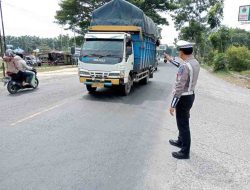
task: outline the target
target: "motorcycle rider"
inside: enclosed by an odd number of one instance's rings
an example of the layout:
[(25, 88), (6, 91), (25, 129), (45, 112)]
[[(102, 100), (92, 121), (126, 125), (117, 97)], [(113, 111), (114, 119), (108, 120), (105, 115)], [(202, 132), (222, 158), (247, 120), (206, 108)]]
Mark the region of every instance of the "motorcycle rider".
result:
[(29, 71), (30, 70), (34, 70), (32, 67), (28, 66), (24, 60), (19, 56), (15, 54), (13, 50), (9, 49), (7, 49), (4, 56), (4, 60), (7, 64), (7, 74), (12, 76), (13, 77), (18, 80), (23, 81), (22, 86), (29, 85), (29, 84), (34, 87), (35, 86), (34, 81), (35, 76), (34, 73)]

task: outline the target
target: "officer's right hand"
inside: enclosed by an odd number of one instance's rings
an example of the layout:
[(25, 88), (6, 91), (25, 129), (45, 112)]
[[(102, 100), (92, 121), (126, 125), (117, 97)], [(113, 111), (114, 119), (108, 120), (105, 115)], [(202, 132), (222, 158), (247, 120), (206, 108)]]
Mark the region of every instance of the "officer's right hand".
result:
[(164, 53), (164, 60), (165, 64), (166, 62), (171, 60), (172, 59), (168, 54)]

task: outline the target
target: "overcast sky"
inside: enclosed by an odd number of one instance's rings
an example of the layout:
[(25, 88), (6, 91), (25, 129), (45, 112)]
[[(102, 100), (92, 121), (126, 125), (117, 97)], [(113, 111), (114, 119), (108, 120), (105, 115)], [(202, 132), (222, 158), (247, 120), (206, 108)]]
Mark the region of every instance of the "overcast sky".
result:
[[(54, 23), (55, 19), (54, 18), (55, 12), (59, 9), (58, 2), (61, 0), (2, 0), (3, 18), (4, 18), (5, 32), (6, 35), (11, 35), (15, 36), (28, 35), (44, 37), (56, 37), (61, 34), (68, 34), (72, 36), (71, 32), (63, 30), (60, 26)], [(241, 25), (238, 21), (238, 16), (239, 6), (244, 5), (250, 5), (250, 0), (225, 0), (224, 11), (224, 17), (223, 24), (224, 24), (230, 27), (234, 27), (243, 28), (250, 31), (250, 24), (246, 25)], [(174, 40), (178, 35), (171, 22), (170, 26), (163, 27), (162, 36), (163, 36), (162, 43), (172, 44)]]

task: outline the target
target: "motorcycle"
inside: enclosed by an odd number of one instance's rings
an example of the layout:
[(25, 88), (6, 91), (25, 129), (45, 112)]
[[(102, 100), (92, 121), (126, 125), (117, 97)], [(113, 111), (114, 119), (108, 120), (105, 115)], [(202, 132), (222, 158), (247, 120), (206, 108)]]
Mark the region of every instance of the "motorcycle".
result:
[(31, 84), (30, 84), (23, 86), (23, 80), (17, 79), (16, 77), (9, 73), (6, 73), (9, 75), (3, 79), (4, 85), (5, 87), (7, 84), (7, 90), (8, 90), (10, 94), (14, 94), (18, 92), (19, 90), (24, 89), (32, 88), (35, 89), (38, 87), (39, 81), (37, 77), (37, 71), (34, 69), (29, 71), (32, 72), (35, 74), (35, 78), (33, 79), (34, 81), (35, 79), (33, 87)]

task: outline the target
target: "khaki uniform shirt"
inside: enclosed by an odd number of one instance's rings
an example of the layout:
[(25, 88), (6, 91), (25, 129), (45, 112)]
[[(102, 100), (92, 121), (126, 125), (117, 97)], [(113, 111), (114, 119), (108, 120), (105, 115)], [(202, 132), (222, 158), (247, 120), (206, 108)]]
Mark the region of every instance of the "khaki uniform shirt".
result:
[(177, 73), (175, 85), (173, 93), (175, 98), (176, 97), (179, 98), (184, 94), (188, 92), (193, 92), (195, 91), (195, 87), (197, 83), (200, 67), (199, 62), (195, 59), (193, 55), (191, 55), (184, 63), (179, 66), (178, 73)]

